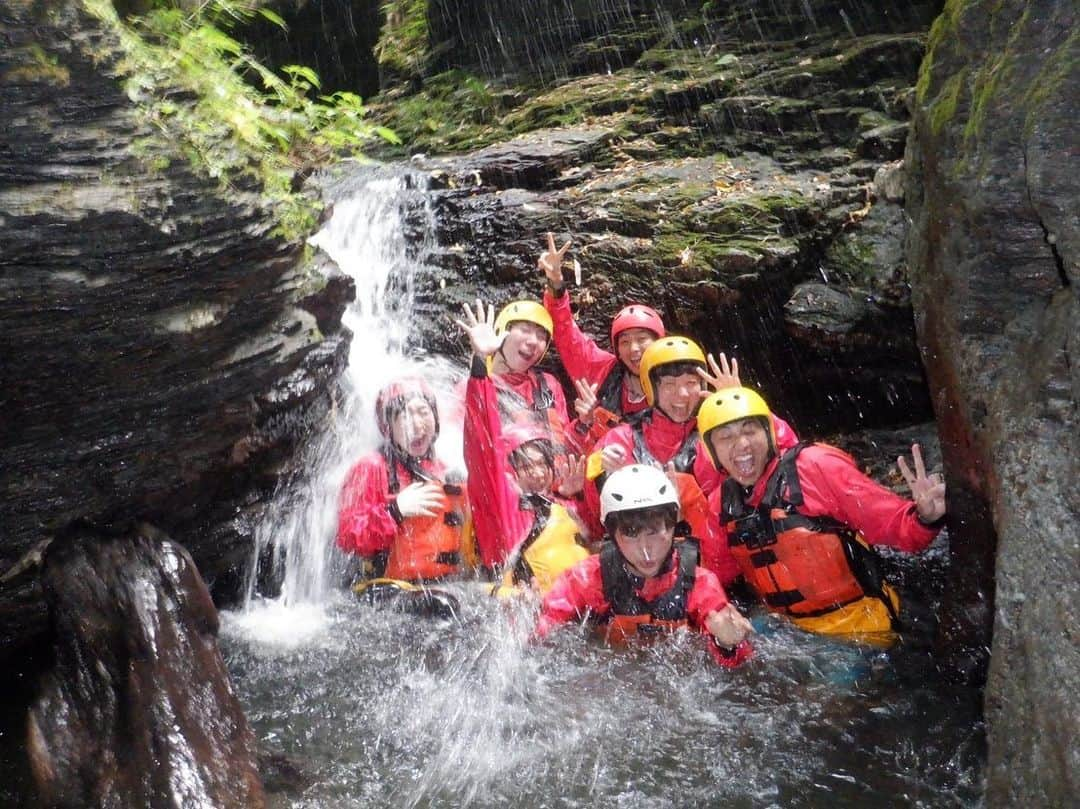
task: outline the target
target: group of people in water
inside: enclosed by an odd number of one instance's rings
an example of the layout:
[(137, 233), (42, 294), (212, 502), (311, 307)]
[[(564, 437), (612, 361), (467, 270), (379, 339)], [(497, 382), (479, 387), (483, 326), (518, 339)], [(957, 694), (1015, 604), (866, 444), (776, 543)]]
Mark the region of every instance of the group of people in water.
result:
[[(609, 352), (579, 330), (562, 275), (569, 242), (558, 248), (551, 234), (537, 264), (547, 282), (542, 301), (514, 300), (497, 312), (479, 300), (456, 321), (473, 349), (463, 408), (466, 480), (454, 479), (433, 452), (441, 418), (434, 394), (421, 378), (400, 379), (381, 390), (374, 406), (383, 446), (351, 468), (341, 491), (337, 545), (361, 560), (363, 577), (427, 583), (477, 568), (495, 579), (493, 593), (505, 597), (532, 593), (542, 599), (536, 633), (541, 638), (561, 623), (584, 620), (596, 623), (610, 640), (644, 638), (686, 627), (700, 633), (718, 664), (735, 667), (751, 655), (751, 624), (724, 591), (739, 580), (765, 607), (809, 631), (889, 645), (908, 625), (905, 602), (879, 572), (873, 544), (915, 553), (928, 547), (941, 528), (945, 513), (945, 486), (938, 476), (927, 474), (918, 444), (912, 447), (913, 468), (897, 459), (912, 496), (905, 499), (864, 476), (850, 456), (827, 444), (802, 442), (757, 392), (741, 384), (737, 362), (720, 353), (719, 362), (688, 337), (669, 334), (657, 310), (635, 302), (619, 310), (611, 323)], [(573, 420), (560, 382), (537, 367), (553, 342), (576, 390)]]

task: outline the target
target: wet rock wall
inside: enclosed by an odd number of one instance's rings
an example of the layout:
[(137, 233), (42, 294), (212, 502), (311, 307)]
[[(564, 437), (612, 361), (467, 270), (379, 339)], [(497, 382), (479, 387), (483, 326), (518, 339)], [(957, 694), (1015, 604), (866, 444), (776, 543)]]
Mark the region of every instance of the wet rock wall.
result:
[(594, 72), (609, 72), (632, 66), (643, 53), (658, 42), (674, 38), (683, 48), (708, 47), (722, 30), (753, 41), (776, 41), (840, 30), (853, 37), (869, 33), (908, 31), (926, 21), (941, 4), (930, 0), (892, 5), (862, 0), (749, 0), (715, 3), (686, 0), (521, 0), (510, 4), (499, 0), (428, 0), (428, 16), (432, 55), (429, 67), (432, 72), (453, 68), (473, 70), (490, 77), (557, 79)]
[(989, 747), (987, 803), (991, 806), (1061, 806), (1076, 801), (1080, 755), (1075, 732), (1080, 715), (1080, 646), (1077, 642), (1080, 494), (1077, 486), (1080, 443), (1078, 344), (1080, 259), (1079, 172), (1074, 112), (1080, 86), (1075, 3), (952, 0), (934, 26), (918, 85), (908, 164), (909, 257), (918, 331), (939, 423), (948, 482), (955, 593), (951, 617), (959, 650), (991, 647), (985, 702)]
[[(794, 3), (727, 4), (715, 11), (653, 3), (619, 7), (638, 10), (617, 21), (642, 45), (625, 51), (617, 64), (583, 66), (539, 85), (490, 82), (482, 116), (462, 112), (443, 130), (432, 130), (429, 113), (442, 105), (462, 111), (466, 96), (440, 96), (444, 77), (430, 76), (419, 96), (397, 95), (377, 112), (404, 137), (415, 167), (429, 174), (439, 226), (439, 273), (420, 283), (421, 309), (432, 326), (419, 325), (419, 341), (438, 352), (461, 353), (460, 341), (440, 327), (445, 310), (481, 294), (499, 301), (540, 294), (542, 285), (534, 264), (548, 229), (575, 241), (572, 255), (583, 267), (583, 284), (570, 290), (579, 322), (603, 344), (611, 313), (626, 301), (648, 301), (659, 307), (673, 330), (689, 333), (710, 349), (738, 355), (747, 381), (764, 388), (775, 403), (807, 435), (927, 420), (932, 414), (913, 331), (904, 253), (903, 154), (908, 125), (907, 106), (935, 7), (929, 4), (874, 11), (866, 4)], [(523, 10), (488, 10), (476, 31), (512, 29)], [(551, 3), (530, 6), (540, 29), (564, 12)], [(594, 33), (559, 54), (600, 46), (607, 36)], [(457, 54), (468, 64), (468, 53), (441, 43), (435, 29), (432, 47)], [(460, 18), (483, 5), (466, 3), (456, 7)], [(423, 111), (419, 123), (407, 113), (414, 106)]]
[(271, 234), (274, 218), (252, 188), (223, 189), (216, 181), (195, 174), (184, 157), (155, 142), (115, 72), (113, 42), (77, 3), (0, 3), (0, 101), (6, 121), (0, 135), (0, 326), (4, 351), (0, 389), (3, 499), (0, 508), (0, 655), (12, 656), (46, 629), (46, 612), (37, 576), (42, 551), (53, 535), (75, 520), (146, 519), (184, 543), (218, 597), (235, 594), (251, 550), (251, 534), (262, 503), (290, 462), (294, 448), (329, 408), (333, 382), (344, 363), (347, 340), (339, 323), (352, 283)]

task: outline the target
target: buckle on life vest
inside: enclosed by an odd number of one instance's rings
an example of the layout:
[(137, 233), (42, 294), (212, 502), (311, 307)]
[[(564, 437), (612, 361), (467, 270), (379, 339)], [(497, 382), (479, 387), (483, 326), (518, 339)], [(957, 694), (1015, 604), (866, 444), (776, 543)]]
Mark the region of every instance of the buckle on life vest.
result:
[(766, 594), (763, 599), (768, 606), (784, 609), (805, 600), (805, 596), (797, 589)]
[(459, 552), (455, 551), (448, 552), (439, 552), (436, 557), (436, 561), (438, 564), (460, 566), (461, 562), (461, 556)]
[(766, 567), (777, 563), (778, 558), (775, 552), (770, 549), (753, 552), (749, 557), (752, 565), (756, 568)]
[(445, 525), (452, 527), (461, 527), (464, 523), (464, 517), (460, 512), (454, 511), (448, 511), (443, 513), (443, 521)]
[(750, 548), (761, 547), (775, 541), (771, 524), (766, 525), (767, 522), (759, 511), (752, 511), (734, 519), (734, 527), (729, 540), (732, 545), (744, 545)]
[(666, 627), (659, 624), (648, 622), (642, 622), (637, 625), (637, 634), (650, 637), (664, 634), (668, 631)]

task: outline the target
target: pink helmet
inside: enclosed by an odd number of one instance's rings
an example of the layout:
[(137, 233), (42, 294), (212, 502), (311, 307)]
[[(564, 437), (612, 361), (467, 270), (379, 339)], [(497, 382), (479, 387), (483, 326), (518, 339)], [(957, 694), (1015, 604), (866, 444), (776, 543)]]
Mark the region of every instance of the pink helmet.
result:
[(389, 438), (391, 433), (391, 424), (396, 416), (405, 409), (409, 401), (419, 397), (424, 398), (430, 406), (435, 418), (435, 436), (439, 434), (439, 422), (437, 402), (434, 393), (425, 381), (418, 377), (404, 377), (389, 384), (379, 391), (375, 404), (376, 417), (378, 429), (383, 436)]
[(648, 330), (654, 333), (657, 339), (666, 336), (666, 330), (662, 319), (658, 312), (651, 307), (639, 304), (631, 304), (620, 310), (613, 319), (610, 333), (612, 350), (617, 350), (617, 342), (620, 334), (630, 329), (639, 328)]
[(531, 420), (516, 420), (511, 423), (503, 426), (501, 440), (503, 452), (508, 456), (527, 443), (534, 441), (544, 441), (551, 442), (551, 435), (546, 426)]

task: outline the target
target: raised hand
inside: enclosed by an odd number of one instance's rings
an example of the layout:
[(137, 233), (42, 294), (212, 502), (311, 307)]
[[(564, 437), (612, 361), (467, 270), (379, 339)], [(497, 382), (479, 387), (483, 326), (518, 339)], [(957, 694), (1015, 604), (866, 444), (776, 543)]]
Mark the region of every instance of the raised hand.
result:
[(593, 420), (593, 412), (597, 404), (597, 400), (596, 393), (600, 383), (590, 384), (584, 379), (576, 379), (574, 384), (578, 394), (574, 404), (575, 410), (580, 420), (586, 424), (591, 424)]
[(707, 629), (717, 640), (720, 645), (729, 648), (735, 647), (745, 639), (747, 635), (753, 632), (752, 624), (738, 610), (732, 603), (728, 603), (723, 609), (709, 613), (705, 622)]
[(671, 482), (677, 492), (679, 487), (678, 471), (673, 461), (670, 461), (662, 467), (665, 474)]
[(562, 497), (570, 498), (581, 492), (584, 486), (586, 467), (586, 456), (569, 455), (564, 458), (560, 457), (556, 459), (556, 476), (559, 481), (558, 492)]
[(711, 353), (707, 356), (710, 372), (702, 369), (697, 369), (697, 373), (711, 390), (703, 389), (701, 393), (702, 398), (708, 397), (712, 392), (726, 388), (742, 386), (739, 374), (738, 362), (733, 356), (729, 362), (724, 352), (719, 354), (719, 364)]
[(439, 485), (429, 481), (416, 481), (403, 488), (395, 498), (399, 512), (404, 517), (424, 516), (429, 517), (434, 516), (443, 505), (443, 493)]
[(609, 474), (625, 466), (628, 462), (626, 450), (620, 445), (612, 444), (604, 447), (601, 451), (601, 457), (602, 467), (605, 472)]
[(554, 291), (559, 291), (563, 286), (562, 265), (563, 259), (571, 244), (571, 240), (567, 240), (561, 248), (557, 249), (553, 232), (547, 232), (547, 250), (543, 252), (538, 260), (538, 266), (544, 273), (548, 283)]
[(911, 446), (915, 469), (914, 475), (904, 457), (900, 456), (897, 460), (898, 466), (910, 489), (916, 506), (919, 518), (923, 523), (934, 523), (946, 514), (945, 492), (947, 487), (939, 474), (927, 475), (920, 446), (916, 443)]
[(477, 299), (475, 314), (468, 304), (462, 304), (464, 319), (454, 321), (468, 337), (474, 353), (478, 356), (485, 357), (492, 356), (501, 346), (507, 334), (497, 335), (494, 328), (495, 310), (493, 305), (485, 306), (481, 299)]

